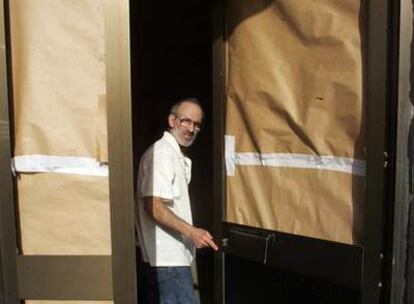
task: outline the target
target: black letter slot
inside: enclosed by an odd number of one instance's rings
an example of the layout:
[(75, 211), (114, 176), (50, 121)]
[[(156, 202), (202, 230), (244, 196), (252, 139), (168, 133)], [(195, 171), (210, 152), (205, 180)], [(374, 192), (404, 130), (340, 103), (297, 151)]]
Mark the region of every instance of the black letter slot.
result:
[(224, 249), (226, 253), (246, 258), (247, 259), (266, 264), (270, 263), (271, 253), (272, 253), (275, 241), (275, 237), (273, 233), (236, 228), (231, 228), (228, 233), (228, 237), (225, 243)]

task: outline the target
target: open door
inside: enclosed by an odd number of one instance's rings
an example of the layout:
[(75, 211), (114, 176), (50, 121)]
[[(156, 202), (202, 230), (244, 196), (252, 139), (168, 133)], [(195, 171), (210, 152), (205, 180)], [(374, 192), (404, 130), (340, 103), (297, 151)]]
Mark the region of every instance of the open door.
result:
[(304, 5), (299, 1), (256, 1), (251, 3), (235, 0), (229, 0), (216, 6), (213, 70), (214, 84), (214, 166), (216, 214), (216, 233), (222, 236), (223, 254), (216, 257), (216, 276), (224, 278), (216, 285), (221, 294), (215, 299), (231, 303), (246, 303), (260, 299), (262, 303), (277, 298), (283, 303), (310, 302), (315, 303), (339, 301), (346, 303), (377, 303), (381, 295), (384, 248), (384, 184), (386, 173), (385, 150), (387, 93), (392, 87), (385, 82), (389, 73), (387, 52), (390, 39), (377, 28), (388, 25), (388, 7), (386, 1), (374, 4), (361, 1), (340, 2), (318, 1)]

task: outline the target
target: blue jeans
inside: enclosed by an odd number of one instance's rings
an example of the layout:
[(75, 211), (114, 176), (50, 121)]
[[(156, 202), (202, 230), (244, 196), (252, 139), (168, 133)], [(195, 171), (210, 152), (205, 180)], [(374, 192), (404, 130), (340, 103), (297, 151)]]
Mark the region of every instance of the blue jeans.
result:
[(152, 267), (145, 263), (143, 267), (143, 278), (145, 281), (145, 304), (197, 304), (194, 293), (192, 276), (190, 267)]

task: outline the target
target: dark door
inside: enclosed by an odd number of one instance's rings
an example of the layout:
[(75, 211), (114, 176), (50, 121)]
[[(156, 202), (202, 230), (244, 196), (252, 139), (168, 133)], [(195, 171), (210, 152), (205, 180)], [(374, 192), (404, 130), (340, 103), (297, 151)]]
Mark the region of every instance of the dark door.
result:
[[(383, 240), (386, 222), (384, 217), (386, 164), (383, 156), (388, 147), (385, 140), (387, 129), (386, 113), (387, 95), (391, 89), (386, 80), (389, 73), (387, 50), (391, 40), (382, 32), (377, 30), (379, 25), (387, 26), (389, 13), (386, 1), (374, 4), (353, 3), (353, 19), (348, 19), (348, 8), (318, 3), (318, 8), (307, 7), (287, 1), (260, 1), (250, 4), (240, 1), (226, 1), (215, 6), (213, 17), (213, 106), (214, 129), (213, 133), (215, 232), (222, 237), (223, 252), (215, 256), (216, 302), (241, 303), (255, 301), (266, 303), (278, 300), (282, 303), (298, 303), (306, 300), (315, 303), (377, 303), (380, 299), (383, 276), (382, 272), (384, 253)], [(324, 102), (330, 91), (322, 84), (340, 76), (318, 77), (318, 70), (307, 74), (305, 65), (317, 61), (320, 68), (330, 70), (325, 58), (332, 56), (332, 65), (341, 65), (341, 51), (335, 51), (322, 58), (303, 53), (305, 60), (296, 57), (301, 73), (289, 86), (290, 72), (295, 69), (295, 57), (291, 57), (292, 64), (285, 66), (277, 60), (283, 48), (294, 40), (301, 46), (320, 45), (316, 40), (328, 38), (315, 28), (317, 22), (310, 17), (312, 10), (326, 21), (342, 11), (344, 24), (355, 29), (354, 35), (359, 38), (359, 54), (356, 50), (354, 59), (360, 60), (359, 74), (361, 90), (359, 100), (366, 111), (360, 121), (363, 136), (355, 138), (356, 153), (354, 160), (362, 159), (364, 163), (364, 174), (359, 174), (354, 166), (360, 162), (353, 162), (346, 174), (354, 175), (363, 189), (360, 203), (353, 210), (351, 227), (346, 228), (352, 236), (348, 239), (329, 236), (335, 229), (328, 228), (328, 234), (312, 233), (311, 228), (303, 230), (276, 224), (280, 229), (269, 228), (269, 217), (277, 218), (289, 201), (280, 201), (279, 213), (271, 214), (272, 208), (257, 209), (272, 202), (261, 192), (272, 191), (284, 182), (259, 172), (249, 174), (247, 167), (301, 168), (301, 164), (280, 159), (280, 151), (269, 150), (273, 143), (267, 133), (280, 128), (277, 121), (283, 121), (298, 137), (311, 146), (321, 137), (326, 141), (329, 135), (318, 126), (323, 125), (323, 113), (313, 126), (296, 121), (280, 104), (284, 99), (276, 99), (278, 92), (297, 86), (302, 98), (310, 90), (316, 99)], [(308, 165), (307, 170), (336, 171), (324, 162), (324, 149), (313, 146), (313, 156), (317, 156), (318, 166)], [(302, 223), (298, 209), (279, 221)], [(331, 221), (320, 209), (318, 224), (324, 225)], [(288, 134), (273, 132), (273, 141), (285, 141)], [(324, 189), (316, 183), (312, 187), (316, 198)], [(285, 35), (297, 37), (284, 39), (282, 30), (275, 28), (277, 24), (288, 29)], [(242, 176), (235, 187), (234, 173), (228, 174), (232, 169)], [(300, 184), (292, 186), (297, 192), (309, 190)], [(236, 137), (236, 144), (230, 142), (223, 139), (224, 135)], [(333, 183), (330, 188), (333, 193), (342, 191)], [(333, 32), (332, 39), (349, 39)], [(356, 66), (348, 65), (341, 70), (345, 73)], [(281, 170), (278, 176), (289, 176), (290, 172)], [(307, 208), (306, 196), (302, 195), (302, 205)], [(313, 105), (309, 104), (298, 109), (312, 109)], [(262, 123), (269, 117), (275, 117), (272, 122)], [(352, 192), (350, 198), (351, 207), (355, 199)], [(238, 137), (239, 133), (248, 133), (247, 137)], [(288, 56), (298, 50), (285, 51)], [(321, 178), (318, 172), (312, 180)], [(335, 204), (337, 199), (331, 198), (329, 202)], [(353, 238), (356, 229), (359, 233), (358, 237)], [(307, 87), (298, 85), (302, 80)], [(240, 206), (245, 198), (244, 204), (254, 206)], [(335, 116), (336, 111), (326, 112)], [(350, 121), (350, 129), (356, 125)], [(263, 124), (270, 128), (260, 129)], [(276, 81), (269, 84), (268, 78)], [(278, 70), (274, 76), (272, 68)], [(272, 93), (275, 86), (279, 91)], [(276, 82), (286, 80), (282, 85)], [(336, 109), (340, 113), (346, 109)], [(359, 220), (360, 226), (354, 226)]]

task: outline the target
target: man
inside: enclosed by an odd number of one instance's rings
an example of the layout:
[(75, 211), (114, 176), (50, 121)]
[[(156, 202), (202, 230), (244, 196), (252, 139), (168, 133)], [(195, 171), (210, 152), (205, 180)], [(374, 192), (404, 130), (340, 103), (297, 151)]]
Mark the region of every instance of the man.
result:
[(196, 99), (189, 98), (180, 101), (172, 106), (168, 119), (169, 131), (164, 133), (163, 137), (147, 150), (141, 158), (138, 175), (138, 215), (137, 228), (142, 257), (144, 261), (143, 271), (146, 288), (146, 299), (148, 303), (196, 303), (194, 295), (190, 266), (194, 255), (194, 248), (210, 247), (215, 250), (219, 250), (209, 232), (205, 230), (192, 225), (192, 216), (188, 190), (191, 174), (191, 160), (185, 156), (185, 151), (194, 141), (201, 128), (203, 113), (201, 106)]

